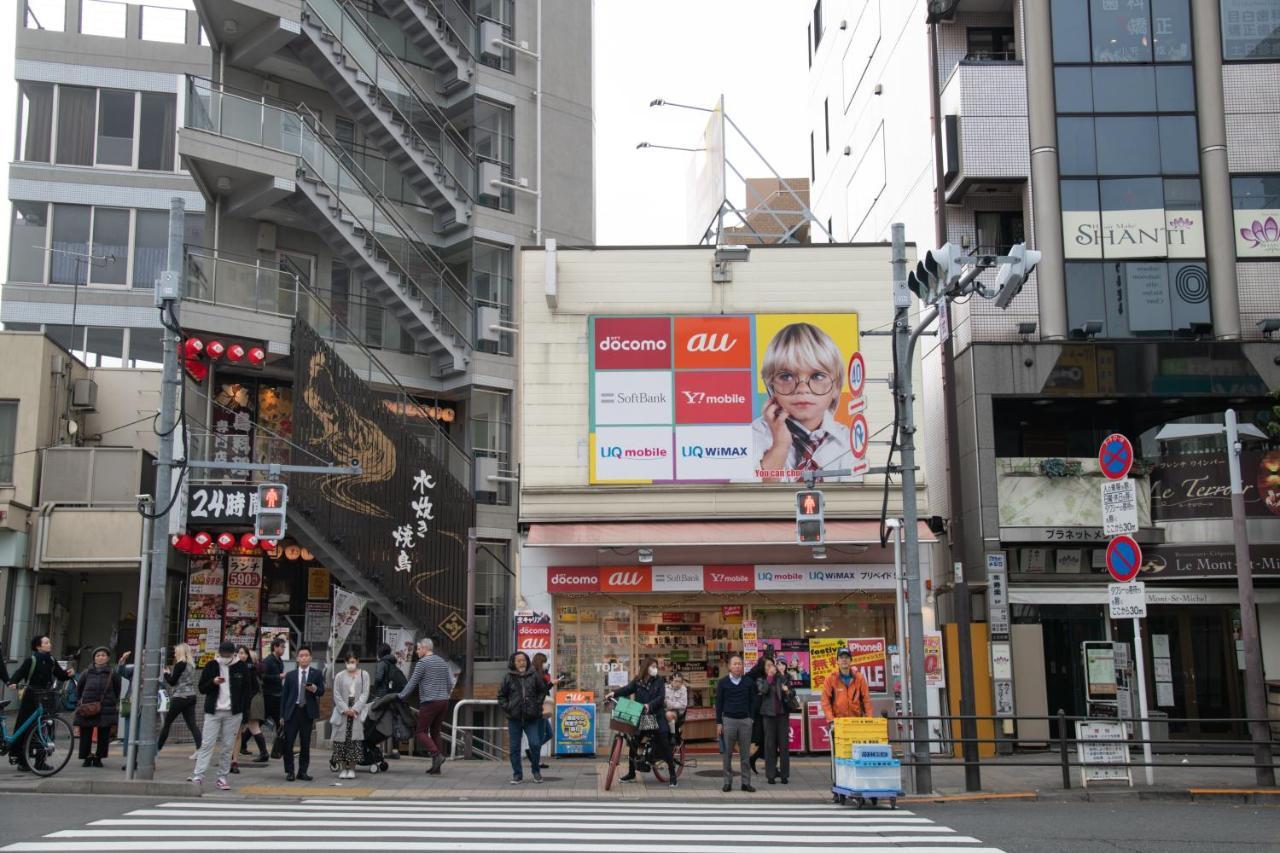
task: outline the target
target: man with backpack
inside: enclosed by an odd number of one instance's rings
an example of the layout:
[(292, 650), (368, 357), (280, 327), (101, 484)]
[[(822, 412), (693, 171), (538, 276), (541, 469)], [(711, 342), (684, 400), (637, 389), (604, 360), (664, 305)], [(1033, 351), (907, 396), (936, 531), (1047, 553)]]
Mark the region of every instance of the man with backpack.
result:
[[(373, 681), (373, 699), (378, 699), (390, 694), (398, 694), (407, 683), (408, 679), (398, 665), (390, 645), (383, 642), (378, 649), (378, 661)], [(398, 759), (400, 755), (399, 746), (400, 738), (393, 736), (390, 741), (390, 745), (387, 758)]]

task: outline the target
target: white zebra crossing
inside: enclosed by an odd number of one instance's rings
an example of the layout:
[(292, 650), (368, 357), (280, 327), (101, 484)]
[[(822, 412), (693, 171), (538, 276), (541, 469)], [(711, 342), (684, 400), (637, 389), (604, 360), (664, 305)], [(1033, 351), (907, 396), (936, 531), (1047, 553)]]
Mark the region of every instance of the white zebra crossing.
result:
[(816, 853), (1004, 853), (904, 809), (857, 810), (842, 806), (764, 803), (477, 800), (433, 801), (312, 799), (296, 803), (206, 801), (166, 802), (2, 847), (3, 853), (109, 853), (113, 851), (380, 851), (494, 851), (500, 853), (614, 853), (636, 841), (660, 845), (664, 853), (727, 853), (747, 848), (778, 847)]

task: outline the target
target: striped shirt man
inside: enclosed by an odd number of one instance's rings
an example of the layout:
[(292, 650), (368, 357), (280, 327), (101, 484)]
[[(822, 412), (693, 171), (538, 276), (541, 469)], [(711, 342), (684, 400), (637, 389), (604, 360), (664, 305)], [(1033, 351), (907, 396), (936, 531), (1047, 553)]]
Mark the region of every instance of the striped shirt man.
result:
[(411, 676), (399, 695), (402, 700), (408, 697), (417, 687), (419, 703), (446, 701), (452, 693), (454, 681), (449, 665), (441, 656), (430, 654), (419, 659), (412, 672)]

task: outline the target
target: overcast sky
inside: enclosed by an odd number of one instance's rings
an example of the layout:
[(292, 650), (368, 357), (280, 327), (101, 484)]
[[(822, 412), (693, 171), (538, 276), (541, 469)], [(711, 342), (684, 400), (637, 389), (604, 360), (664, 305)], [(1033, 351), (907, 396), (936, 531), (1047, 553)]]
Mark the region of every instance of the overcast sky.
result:
[[(595, 153), (597, 240), (600, 244), (657, 244), (686, 242), (686, 177), (690, 153), (635, 148), (639, 142), (697, 147), (707, 114), (667, 107), (649, 108), (653, 98), (709, 107), (723, 94), (727, 112), (783, 176), (804, 176), (808, 174), (806, 102), (807, 98), (805, 34), (810, 5), (797, 0), (597, 0), (595, 8)], [(6, 226), (0, 229), (0, 258), (8, 258), (8, 163), (13, 151), (16, 88), (10, 64), (0, 83), (0, 115), (6, 128), (4, 154), (0, 158), (0, 185), (7, 189), (0, 204)], [(727, 144), (729, 158), (747, 176), (767, 176), (767, 170), (730, 131)], [(12, 7), (4, 2), (7, 18), (0, 18), (0, 57), (13, 57)], [(153, 5), (190, 6), (190, 0), (148, 0)]]
[[(709, 107), (723, 94), (727, 113), (784, 177), (808, 176), (807, 70), (806, 25), (812, 4), (798, 0), (599, 0), (595, 3), (596, 237), (601, 245), (686, 243), (686, 172), (691, 155), (683, 152), (635, 149), (639, 142), (697, 147), (707, 115), (669, 107), (648, 107), (653, 98)], [(768, 176), (766, 168), (729, 131), (727, 146), (729, 159), (748, 177)]]

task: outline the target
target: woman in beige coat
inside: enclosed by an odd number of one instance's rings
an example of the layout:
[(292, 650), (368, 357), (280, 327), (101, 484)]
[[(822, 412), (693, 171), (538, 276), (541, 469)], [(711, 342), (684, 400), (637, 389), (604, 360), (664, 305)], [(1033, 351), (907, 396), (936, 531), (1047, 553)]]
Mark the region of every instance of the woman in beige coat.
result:
[(355, 779), (355, 767), (363, 757), (364, 747), (363, 724), (367, 716), (371, 680), (368, 673), (359, 669), (359, 657), (353, 652), (348, 652), (345, 661), (345, 669), (338, 672), (333, 681), (333, 711), (330, 721), (333, 731), (332, 761), (334, 766), (340, 768), (339, 779)]

